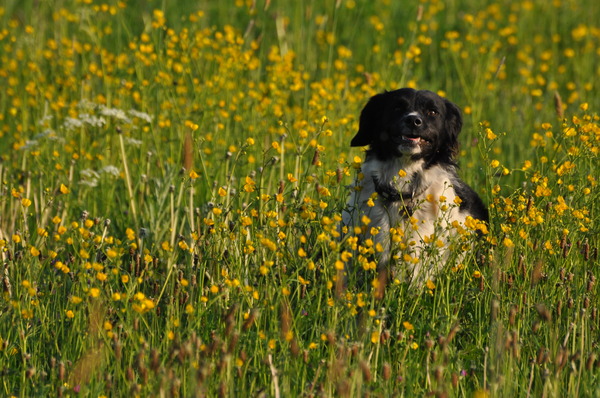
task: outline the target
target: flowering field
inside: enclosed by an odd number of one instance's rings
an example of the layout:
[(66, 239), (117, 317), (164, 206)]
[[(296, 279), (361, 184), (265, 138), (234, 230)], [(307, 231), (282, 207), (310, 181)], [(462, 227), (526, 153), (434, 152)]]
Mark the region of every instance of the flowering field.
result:
[[(253, 0), (189, 1), (125, 0), (108, 4), (93, 0), (21, 1), (0, 4), (0, 365), (0, 396), (426, 396), (597, 396), (600, 392), (600, 323), (598, 289), (600, 119), (600, 5), (573, 0), (489, 1), (283, 1)], [(364, 154), (349, 146), (362, 107), (374, 93), (406, 86), (432, 89), (463, 108), (461, 174), (490, 207), (491, 221), (475, 252), (451, 257), (438, 277), (417, 288), (395, 278), (383, 285), (374, 268), (372, 243), (338, 234), (340, 215)], [(420, 260), (399, 248), (397, 266)], [(465, 230), (454, 251), (473, 236)]]

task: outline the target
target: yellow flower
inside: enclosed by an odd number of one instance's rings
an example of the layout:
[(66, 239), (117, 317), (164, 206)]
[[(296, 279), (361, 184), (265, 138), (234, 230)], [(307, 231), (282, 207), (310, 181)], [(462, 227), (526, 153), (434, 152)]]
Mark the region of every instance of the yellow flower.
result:
[(277, 247), (276, 243), (271, 240), (267, 238), (263, 238), (262, 240), (261, 238), (261, 244), (265, 247), (272, 251), (277, 251)]
[(428, 279), (426, 283), (427, 288), (430, 290), (434, 290), (436, 286), (433, 281), (432, 281)]
[(493, 133), (493, 132), (490, 128), (486, 128), (485, 130), (486, 138), (489, 140), (493, 140), (497, 138), (497, 135)]
[(96, 278), (100, 281), (106, 281), (107, 277), (107, 274), (102, 272), (98, 272), (96, 275)]
[(414, 326), (409, 322), (404, 320), (403, 325), (405, 329), (410, 331), (414, 330)]
[[(138, 299), (139, 303), (136, 303), (132, 305), (133, 310), (139, 313), (145, 313), (151, 310), (155, 307), (155, 303), (151, 300), (146, 298)], [(142, 293), (141, 296), (145, 296)], [(136, 294), (137, 295), (141, 293)]]
[(100, 296), (100, 289), (96, 288), (91, 288), (89, 292), (89, 296), (93, 298), (96, 298)]
[(23, 207), (29, 207), (31, 204), (32, 203), (30, 199), (24, 198), (22, 198), (21, 203)]
[(126, 235), (128, 240), (134, 240), (135, 238), (135, 233), (132, 228), (127, 228), (126, 231)]
[(134, 296), (134, 300), (135, 299), (139, 301), (141, 301), (145, 299), (146, 298), (145, 294), (141, 292), (137, 292)]
[(68, 187), (66, 185), (62, 184), (60, 186), (60, 192), (63, 194), (68, 194), (70, 191)]
[(80, 249), (79, 253), (81, 257), (81, 258), (85, 259), (89, 259), (90, 257), (90, 255), (88, 251), (82, 248), (83, 249)]
[(377, 331), (375, 331), (371, 333), (371, 337), (370, 339), (371, 343), (376, 344), (379, 342), (380, 338), (379, 332)]
[(184, 124), (185, 126), (189, 128), (193, 131), (197, 130), (199, 127), (199, 125), (192, 122), (193, 121), (186, 120)]
[(513, 247), (515, 246), (513, 241), (509, 238), (504, 238), (503, 243), (505, 247)]
[(245, 179), (244, 191), (248, 193), (251, 193), (255, 191), (255, 187), (256, 183), (254, 181), (251, 177), (247, 176)]
[(186, 242), (182, 240), (182, 241), (179, 242), (178, 245), (182, 250), (186, 250), (190, 248), (189, 247)]
[(36, 248), (33, 245), (30, 249), (30, 252), (32, 256), (37, 257), (40, 255), (40, 251)]
[(284, 338), (287, 342), (292, 341), (293, 337), (294, 336), (293, 331), (289, 330), (285, 333)]
[(74, 318), (74, 312), (71, 310), (67, 310), (66, 313), (67, 318), (71, 318), (70, 319)]
[(64, 264), (60, 261), (57, 261), (54, 266), (57, 270), (61, 270), (63, 273), (67, 273), (70, 272), (70, 269)]
[(118, 256), (118, 252), (115, 250), (111, 248), (109, 248), (106, 252), (107, 257), (110, 257), (108, 258), (113, 259), (117, 257)]
[(323, 196), (331, 196), (331, 194), (329, 190), (325, 187), (320, 187), (318, 190), (319, 194)]

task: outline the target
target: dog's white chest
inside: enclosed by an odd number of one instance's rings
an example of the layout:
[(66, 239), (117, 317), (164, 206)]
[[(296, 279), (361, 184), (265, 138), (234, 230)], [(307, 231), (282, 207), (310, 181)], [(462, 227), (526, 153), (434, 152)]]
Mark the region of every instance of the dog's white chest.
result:
[[(371, 239), (383, 248), (381, 255), (380, 264), (388, 264), (392, 254), (400, 249), (413, 258), (420, 259), (429, 244), (434, 244), (439, 259), (445, 257), (454, 221), (463, 224), (466, 216), (460, 213), (456, 193), (452, 185), (450, 174), (438, 165), (424, 171), (423, 162), (413, 162), (405, 165), (400, 162), (383, 162), (376, 160), (371, 160), (362, 165), (362, 180), (355, 182), (358, 188), (353, 190), (346, 210), (343, 214), (343, 224), (349, 227), (360, 226), (364, 239)], [(378, 194), (375, 181), (387, 183), (401, 194), (401, 200), (390, 201), (383, 198)], [(413, 278), (421, 278), (430, 277), (430, 272), (421, 272), (424, 265), (419, 261), (412, 265), (411, 273)]]

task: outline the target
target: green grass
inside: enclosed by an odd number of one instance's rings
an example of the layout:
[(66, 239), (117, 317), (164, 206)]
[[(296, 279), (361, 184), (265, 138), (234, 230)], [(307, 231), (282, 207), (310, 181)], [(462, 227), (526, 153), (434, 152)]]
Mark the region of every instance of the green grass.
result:
[[(115, 6), (89, 1), (7, 1), (0, 9), (0, 216), (1, 278), (0, 327), (0, 396), (160, 396), (363, 396), (597, 396), (599, 382), (598, 319), (598, 165), (600, 146), (598, 49), (600, 8), (573, 1), (428, 1), (407, 5), (385, 0), (321, 2), (231, 1), (211, 2), (124, 1)], [(460, 264), (453, 256), (438, 277), (421, 290), (394, 279), (378, 290), (376, 272), (360, 268), (351, 240), (339, 240), (337, 226), (362, 152), (349, 147), (362, 107), (373, 93), (409, 85), (441, 92), (464, 110), (460, 173), (490, 205), (489, 234)]]

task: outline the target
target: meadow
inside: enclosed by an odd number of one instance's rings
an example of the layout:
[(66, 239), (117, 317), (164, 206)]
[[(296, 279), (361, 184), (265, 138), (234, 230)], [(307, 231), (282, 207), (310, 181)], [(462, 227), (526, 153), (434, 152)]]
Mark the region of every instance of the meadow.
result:
[[(593, 2), (562, 0), (361, 1), (357, 0), (302, 1), (254, 0), (186, 1), (7, 0), (0, 5), (0, 292), (0, 396), (290, 396), (583, 397), (600, 395), (600, 326), (598, 288), (600, 107), (600, 6)], [(462, 107), (460, 174), (488, 203), (492, 220), (479, 240), (466, 229), (452, 248), (456, 254), (478, 241), (465, 258), (452, 255), (437, 278), (416, 289), (398, 277), (382, 284), (371, 260), (376, 247), (338, 233), (339, 218), (364, 153), (348, 144), (357, 130), (359, 112), (372, 94), (406, 86), (436, 91)], [(397, 266), (419, 260), (399, 248)]]

